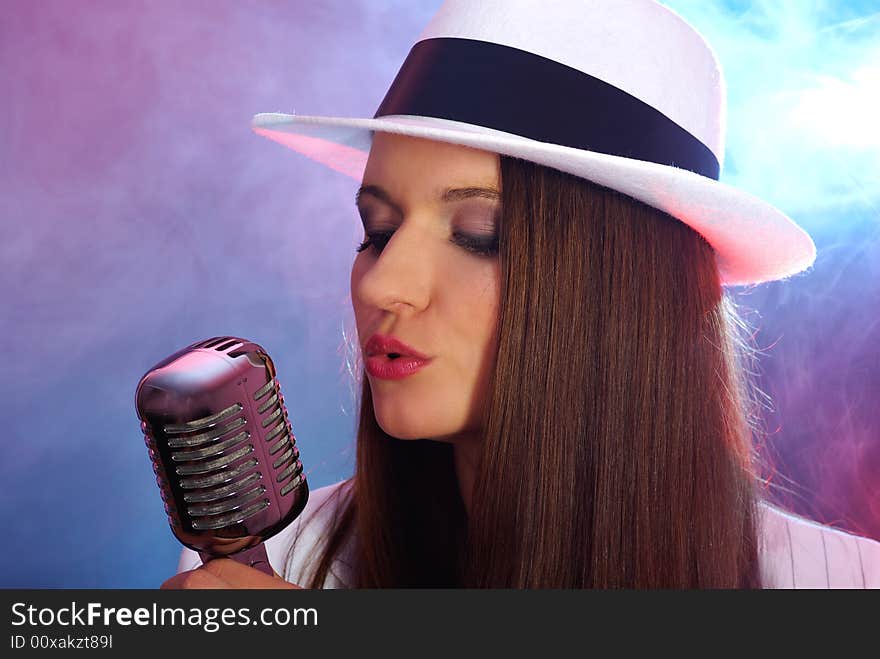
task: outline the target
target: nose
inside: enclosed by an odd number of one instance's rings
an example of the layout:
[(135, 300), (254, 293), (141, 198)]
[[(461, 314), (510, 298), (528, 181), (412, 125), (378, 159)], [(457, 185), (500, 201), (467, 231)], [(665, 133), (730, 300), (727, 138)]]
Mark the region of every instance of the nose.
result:
[(415, 226), (406, 224), (397, 228), (380, 252), (376, 252), (373, 246), (366, 248), (372, 253), (366, 258), (361, 257), (357, 275), (353, 269), (352, 292), (362, 304), (397, 313), (404, 313), (408, 310), (420, 310), (427, 307), (432, 275), (432, 261), (429, 257), (426, 235)]

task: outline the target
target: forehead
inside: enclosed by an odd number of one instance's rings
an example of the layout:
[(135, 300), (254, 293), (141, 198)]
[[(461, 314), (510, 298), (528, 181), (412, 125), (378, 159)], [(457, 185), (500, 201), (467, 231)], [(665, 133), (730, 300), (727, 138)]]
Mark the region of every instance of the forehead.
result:
[(376, 132), (373, 137), (371, 149), (363, 178), (363, 183), (387, 186), (398, 185), (409, 190), (416, 188), (431, 191), (455, 185), (497, 187), (499, 180), (500, 163), (498, 154), (449, 143), (388, 133)]

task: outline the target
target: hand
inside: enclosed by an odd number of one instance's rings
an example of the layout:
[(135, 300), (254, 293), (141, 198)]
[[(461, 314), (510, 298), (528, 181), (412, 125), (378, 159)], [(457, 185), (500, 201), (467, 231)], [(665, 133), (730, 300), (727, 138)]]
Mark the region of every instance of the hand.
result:
[(198, 568), (176, 574), (161, 584), (161, 589), (301, 589), (301, 586), (285, 581), (276, 573), (270, 576), (254, 568), (242, 564), (227, 558), (217, 558)]

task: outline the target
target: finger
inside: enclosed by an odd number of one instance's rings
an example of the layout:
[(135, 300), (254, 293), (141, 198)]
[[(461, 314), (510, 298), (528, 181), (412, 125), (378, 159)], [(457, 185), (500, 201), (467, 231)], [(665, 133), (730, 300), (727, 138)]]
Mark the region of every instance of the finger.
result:
[(268, 575), (256, 569), (227, 558), (217, 558), (209, 561), (203, 568), (219, 579), (230, 585), (226, 587), (233, 588), (270, 589), (289, 588), (300, 588), (284, 580), (273, 571), (273, 576)]
[(160, 587), (160, 589), (224, 589), (232, 587), (229, 583), (203, 567), (200, 567), (195, 569), (179, 573), (166, 580)]

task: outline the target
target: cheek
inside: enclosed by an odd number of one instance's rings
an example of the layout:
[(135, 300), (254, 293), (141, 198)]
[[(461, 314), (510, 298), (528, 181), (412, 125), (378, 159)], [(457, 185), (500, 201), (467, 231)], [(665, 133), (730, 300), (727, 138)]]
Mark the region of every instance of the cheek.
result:
[(353, 261), (350, 276), (350, 298), (356, 316), (358, 315), (360, 306), (358, 298), (356, 294), (359, 284), (365, 273), (365, 266), (359, 254)]
[(363, 269), (363, 261), (359, 253), (353, 260), (350, 275), (350, 287), (353, 292), (357, 284), (362, 277)]
[(497, 339), (501, 292), (500, 287), (500, 266), (496, 263), (488, 275), (484, 288), (483, 299), (483, 311), (482, 321), (485, 339), (485, 350), (482, 358), (488, 363), (494, 361), (497, 345)]
[(470, 272), (461, 271), (463, 275), (456, 287), (455, 304), (458, 310), (458, 319), (471, 338), (475, 349), (480, 348), (492, 340), (496, 331), (500, 301), (500, 267), (496, 264), (484, 264), (477, 268), (472, 268)]
[(472, 291), (471, 295), (476, 297), (475, 303), (483, 310), (482, 315), (488, 317), (496, 317), (500, 303), (500, 266), (497, 261), (485, 265), (477, 272), (471, 280), (470, 287)]

